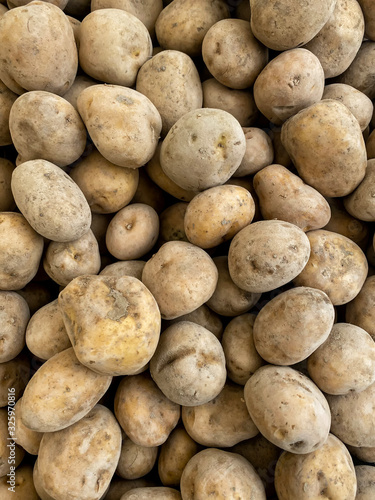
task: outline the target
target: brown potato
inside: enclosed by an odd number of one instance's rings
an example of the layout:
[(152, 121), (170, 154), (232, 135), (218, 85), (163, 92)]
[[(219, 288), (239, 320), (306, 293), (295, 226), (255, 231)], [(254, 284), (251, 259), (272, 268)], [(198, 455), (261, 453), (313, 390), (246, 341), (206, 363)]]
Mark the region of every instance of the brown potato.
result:
[(99, 273), (99, 275), (120, 277), (124, 275), (131, 276), (141, 281), (143, 269), (146, 262), (139, 260), (131, 260), (129, 261), (121, 261), (113, 263), (108, 265)]
[(166, 487), (144, 487), (142, 488), (137, 488), (130, 490), (122, 496), (122, 500), (180, 500), (182, 499), (181, 495), (179, 491), (172, 488)]
[(234, 172), (233, 177), (241, 177), (254, 174), (268, 165), (272, 163), (274, 156), (274, 151), (270, 137), (264, 130), (254, 127), (247, 127), (243, 129), (246, 141), (246, 149), (245, 154), (238, 169)]
[(368, 96), (371, 100), (375, 98), (375, 81), (372, 75), (372, 70), (375, 58), (375, 43), (371, 41), (364, 41), (358, 51), (353, 61), (347, 70), (337, 78), (338, 82), (350, 85)]
[(355, 457), (356, 457), (365, 462), (369, 462), (371, 463), (375, 462), (375, 447), (355, 447), (350, 445), (346, 445), (351, 454)]
[(223, 333), (223, 324), (221, 320), (219, 315), (212, 311), (208, 306), (204, 304), (193, 311), (187, 314), (178, 317), (174, 319), (169, 321), (164, 322), (169, 326), (180, 321), (189, 321), (195, 323), (202, 326), (213, 333), (220, 341)]
[(0, 407), (4, 407), (8, 405), (10, 400), (10, 396), (14, 396), (14, 400), (17, 401), (22, 395), (30, 377), (30, 360), (24, 352), (11, 360), (6, 362), (0, 363)]
[(357, 487), (356, 500), (372, 500), (375, 494), (375, 466), (358, 465), (355, 466), (355, 470), (357, 482)]
[(185, 233), (184, 224), (184, 219), (188, 203), (183, 202), (179, 202), (171, 205), (163, 211), (160, 215), (160, 226), (158, 244), (160, 246), (165, 243), (169, 241), (189, 241)]
[[(12, 144), (12, 139), (10, 134), (9, 123), (9, 119), (10, 111), (18, 95), (13, 92), (0, 80), (0, 146), (4, 146)], [(2, 15), (0, 11), (0, 17)]]
[(149, 473), (152, 469), (156, 461), (158, 453), (158, 447), (142, 446), (135, 443), (128, 437), (124, 435), (122, 442), (121, 452), (116, 471), (117, 475), (125, 479), (137, 479)]
[(137, 189), (135, 194), (132, 200), (133, 203), (143, 203), (148, 205), (152, 207), (159, 214), (166, 208), (167, 204), (167, 197), (165, 192), (150, 178), (146, 172), (146, 170), (142, 168), (139, 172), (139, 180)]
[[(4, 212), (13, 211), (16, 207), (13, 195), (11, 189), (11, 179), (15, 166), (11, 161), (4, 158), (0, 158), (0, 212)], [(1, 92), (0, 95), (1, 98)]]
[(26, 328), (30, 317), (30, 313), (28, 305), (24, 298), (15, 292), (9, 291), (0, 291), (0, 315), (1, 333), (0, 356), (0, 364), (14, 359), (20, 353), (25, 345), (25, 338)]
[(369, 276), (365, 281), (362, 288), (356, 297), (346, 305), (346, 312), (345, 316), (346, 322), (353, 324), (365, 330), (373, 339), (375, 342), (375, 276)]
[(149, 479), (144, 478), (133, 480), (128, 480), (120, 479), (115, 475), (112, 479), (109, 487), (105, 495), (104, 500), (120, 500), (123, 495), (132, 489), (146, 487), (155, 486), (155, 482)]
[(77, 101), (78, 97), (81, 92), (88, 87), (99, 83), (86, 75), (82, 74), (83, 75), (77, 75), (72, 85), (68, 91), (64, 95), (64, 99), (67, 100), (78, 112)]
[(358, 2), (361, 7), (364, 16), (365, 24), (365, 37), (371, 40), (375, 40), (375, 18), (373, 8), (372, 0), (358, 0)]
[(22, 421), (22, 397), (18, 399), (18, 400), (14, 408), (15, 418), (15, 435), (17, 438), (17, 444), (30, 454), (34, 455), (38, 455), (40, 443), (43, 436), (43, 433), (32, 430), (25, 426)]
[(349, 214), (358, 219), (365, 221), (371, 222), (375, 221), (375, 207), (374, 196), (375, 168), (375, 159), (370, 159), (367, 163), (366, 173), (364, 178), (358, 186), (349, 196), (344, 199), (344, 205)]
[(0, 495), (3, 500), (41, 500), (37, 493), (33, 481), (33, 470), (31, 465), (27, 464), (23, 464), (18, 467), (15, 473), (15, 484), (13, 489), (8, 481), (10, 480), (9, 476), (3, 476), (0, 480)]

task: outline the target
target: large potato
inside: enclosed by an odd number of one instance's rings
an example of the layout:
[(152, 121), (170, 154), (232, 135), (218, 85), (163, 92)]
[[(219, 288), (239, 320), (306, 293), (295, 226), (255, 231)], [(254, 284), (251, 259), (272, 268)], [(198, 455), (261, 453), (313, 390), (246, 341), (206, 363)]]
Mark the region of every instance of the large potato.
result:
[(25, 6), (12, 9), (0, 17), (0, 58), (2, 62), (0, 69), (0, 78), (8, 88), (17, 94), (21, 94), (26, 91), (41, 90), (63, 95), (72, 85), (76, 75), (78, 64), (78, 56), (72, 28), (68, 19), (59, 7), (43, 1), (35, 1)]
[(324, 196), (333, 197), (345, 196), (353, 191), (364, 178), (366, 166), (366, 151), (364, 141), (358, 121), (343, 103), (330, 99), (325, 99), (304, 109), (289, 119), (282, 127), (281, 138), (283, 144), (303, 180), (316, 189)]
[[(137, 168), (142, 166), (150, 160), (153, 155), (157, 145), (162, 125), (160, 114), (150, 100), (142, 94), (132, 89), (117, 85), (93, 85), (82, 91), (77, 100), (78, 110), (97, 149), (107, 160), (122, 167)], [(126, 140), (126, 147), (124, 147), (124, 136)]]
[(109, 276), (94, 276), (80, 276), (71, 281), (60, 294), (58, 299), (67, 332), (75, 352), (80, 362), (98, 373), (116, 375), (128, 375), (133, 374), (146, 365), (154, 353), (159, 339), (161, 318), (157, 303), (147, 288), (137, 279), (130, 276), (113, 277)]
[(346, 314), (345, 318), (347, 322), (357, 326), (365, 330), (375, 341), (375, 276), (369, 276), (365, 281), (361, 289), (356, 297), (346, 305)]
[(52, 432), (66, 428), (84, 417), (95, 405), (108, 389), (112, 379), (111, 375), (101, 375), (82, 365), (78, 360), (72, 348), (68, 348), (52, 357), (43, 364), (30, 380), (23, 395), (22, 402), (22, 411), (21, 418), (24, 425), (37, 432)]
[(91, 212), (87, 202), (81, 190), (63, 170), (52, 163), (41, 159), (36, 159), (21, 164), (14, 170), (11, 185), (13, 194), (18, 207), (34, 230), (43, 236), (54, 241), (66, 242), (78, 239), (90, 230), (91, 218)]
[(15, 292), (9, 291), (0, 291), (0, 315), (1, 333), (0, 356), (0, 364), (9, 361), (16, 357), (22, 350), (25, 344), (25, 338), (26, 328), (31, 315), (27, 303), (23, 297)]

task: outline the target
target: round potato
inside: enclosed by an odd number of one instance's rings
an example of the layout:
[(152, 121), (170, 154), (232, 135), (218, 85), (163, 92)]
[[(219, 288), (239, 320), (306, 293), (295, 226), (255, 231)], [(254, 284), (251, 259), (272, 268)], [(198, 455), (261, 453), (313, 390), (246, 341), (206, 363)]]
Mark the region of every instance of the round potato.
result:
[(116, 472), (122, 478), (130, 480), (139, 478), (149, 473), (152, 469), (156, 461), (158, 453), (158, 446), (151, 447), (147, 447), (139, 445), (131, 441), (131, 439), (124, 435), (122, 442), (121, 452)]
[(135, 261), (129, 260), (131, 261), (121, 261), (113, 263), (108, 265), (99, 273), (99, 275), (120, 277), (124, 275), (131, 276), (141, 281), (143, 269), (146, 262), (139, 260), (133, 260)]
[(0, 17), (0, 58), (2, 62), (0, 69), (0, 78), (8, 88), (18, 95), (28, 91), (41, 90), (51, 92), (58, 95), (63, 95), (72, 85), (76, 75), (78, 64), (78, 56), (72, 27), (68, 19), (60, 8), (50, 3), (42, 1), (34, 1), (27, 5), (10, 10)]
[(53, 432), (70, 426), (87, 415), (108, 389), (113, 377), (109, 376), (96, 373), (82, 365), (78, 360), (72, 348), (68, 348), (52, 357), (43, 364), (30, 380), (23, 395), (21, 418), (24, 425), (32, 430), (39, 432)]
[(323, 445), (327, 438), (330, 430), (331, 420), (330, 410), (327, 401), (316, 385), (307, 377), (293, 368), (282, 366), (267, 365), (258, 369), (250, 378), (246, 384), (244, 396), (248, 410), (252, 419), (264, 437), (282, 449), (295, 454), (306, 454), (317, 450)]
[(295, 286), (305, 286), (319, 289), (323, 291), (327, 294), (333, 305), (340, 305), (345, 304), (354, 299), (361, 289), (367, 276), (368, 268), (366, 257), (360, 247), (351, 240), (340, 234), (321, 229), (307, 232), (307, 236), (311, 247), (311, 255), (305, 267), (299, 275), (295, 277), (294, 282)]
[(358, 465), (355, 466), (355, 470), (357, 481), (357, 487), (356, 500), (372, 500), (375, 494), (375, 466)]
[(246, 141), (246, 151), (240, 165), (233, 175), (233, 177), (241, 177), (254, 174), (265, 167), (269, 165), (273, 162), (274, 155), (274, 151), (271, 139), (264, 130), (254, 127), (247, 127), (243, 129)]
[(150, 362), (150, 374), (162, 392), (173, 402), (186, 406), (195, 406), (209, 402), (219, 394), (224, 386), (226, 377), (225, 360), (223, 349), (218, 339), (207, 329), (195, 323), (184, 321), (180, 321), (167, 328), (163, 333), (154, 356)]
[(28, 161), (19, 165), (13, 172), (11, 185), (13, 194), (18, 207), (29, 223), (39, 234), (53, 241), (68, 242), (80, 238), (90, 229), (91, 219), (91, 212), (87, 202), (81, 190), (62, 169), (46, 160), (39, 159)]
[(15, 475), (15, 484), (13, 488), (9, 483), (9, 476), (3, 476), (0, 480), (0, 495), (3, 500), (41, 500), (37, 493), (33, 481), (33, 470), (30, 464), (23, 464), (17, 468)]
[(184, 219), (188, 204), (184, 202), (179, 202), (171, 205), (160, 214), (160, 228), (159, 232), (158, 245), (162, 246), (161, 245), (169, 241), (189, 241), (185, 233), (184, 224)]
[(27, 325), (30, 318), (30, 313), (28, 305), (24, 298), (15, 292), (9, 291), (0, 291), (0, 315), (1, 333), (0, 356), (0, 364), (9, 361), (16, 357), (22, 350), (25, 344), (25, 334)]
[(132, 200), (133, 203), (143, 203), (147, 204), (153, 208), (159, 215), (166, 207), (168, 198), (163, 190), (150, 178), (146, 172), (146, 169), (141, 168), (139, 172), (139, 181), (138, 185), (137, 190)]
[[(98, 150), (108, 161), (122, 167), (139, 168), (148, 162), (154, 154), (160, 134), (162, 125), (160, 114), (150, 100), (142, 94), (132, 89), (117, 85), (99, 85), (91, 86), (82, 91), (77, 100), (77, 107), (93, 142)], [(126, 137), (126, 148), (124, 148), (124, 137)]]
[(165, 322), (168, 326), (177, 322), (182, 321), (189, 321), (195, 323), (202, 326), (213, 333), (220, 341), (223, 333), (223, 324), (220, 318), (220, 316), (213, 312), (208, 306), (204, 304), (191, 312), (169, 321)]
[(365, 281), (361, 289), (356, 297), (346, 305), (346, 313), (345, 317), (346, 321), (363, 329), (370, 334), (375, 342), (375, 276), (369, 276)]
[(338, 83), (342, 83), (350, 85), (368, 96), (371, 100), (375, 98), (375, 81), (373, 77), (372, 69), (374, 64), (375, 56), (375, 43), (371, 41), (364, 41), (362, 44), (349, 68), (337, 78)]
[(308, 238), (302, 230), (293, 224), (276, 220), (260, 221), (249, 225), (242, 229), (232, 240), (229, 249), (228, 258), (229, 272), (233, 281), (239, 288), (254, 293), (261, 293), (275, 289), (287, 283), (301, 273), (309, 259), (310, 251), (310, 246)]
[(15, 435), (17, 438), (17, 444), (30, 454), (34, 455), (38, 455), (40, 443), (43, 436), (43, 433), (32, 430), (25, 426), (22, 421), (22, 397), (18, 399), (18, 400), (14, 408), (15, 418)]
[(246, 140), (239, 122), (231, 115), (223, 110), (208, 108), (204, 108), (188, 112), (176, 122), (170, 130), (162, 144), (160, 152), (160, 164), (165, 174), (180, 187), (192, 191), (199, 191), (225, 183), (238, 168), (245, 153), (246, 147)]
[(364, 178), (357, 188), (347, 197), (344, 200), (344, 205), (349, 214), (358, 219), (365, 221), (371, 222), (375, 221), (375, 199), (374, 195), (375, 169), (375, 159), (370, 159), (367, 163), (366, 173)]
[(13, 92), (0, 80), (0, 146), (4, 146), (12, 144), (12, 139), (10, 134), (9, 123), (9, 119), (10, 111), (18, 95)]

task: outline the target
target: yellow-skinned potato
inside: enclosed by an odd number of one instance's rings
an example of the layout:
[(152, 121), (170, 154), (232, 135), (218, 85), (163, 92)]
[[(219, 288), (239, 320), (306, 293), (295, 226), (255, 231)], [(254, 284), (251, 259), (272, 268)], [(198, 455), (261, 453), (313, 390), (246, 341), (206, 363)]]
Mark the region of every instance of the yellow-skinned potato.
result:
[(0, 350), (0, 364), (9, 361), (16, 357), (22, 350), (25, 344), (25, 335), (28, 322), (30, 318), (30, 313), (28, 305), (24, 298), (15, 292), (7, 291), (0, 291), (0, 323), (2, 326)]
[(17, 94), (21, 94), (27, 91), (42, 90), (62, 95), (69, 89), (75, 79), (78, 63), (78, 56), (72, 28), (68, 19), (60, 8), (50, 3), (39, 1), (34, 1), (27, 5), (10, 10), (0, 18), (0, 58), (2, 62), (0, 70), (0, 78), (8, 88)]
[[(12, 473), (13, 476), (17, 476), (16, 468), (21, 462), (25, 454), (24, 450), (14, 442), (14, 436), (9, 435), (9, 431), (14, 432), (14, 418), (12, 414), (12, 409), (10, 406), (10, 414), (8, 418), (8, 409), (0, 408), (0, 478), (6, 476), (8, 481), (12, 479), (6, 475)], [(11, 399), (9, 399), (10, 403)]]
[[(254, 127), (245, 127), (243, 129), (246, 141), (246, 151), (240, 165), (233, 175), (233, 177), (241, 177), (254, 174), (273, 162), (274, 154), (274, 150), (271, 139), (266, 132), (261, 129)], [(230, 184), (233, 179), (230, 179), (229, 182)]]
[(185, 234), (191, 243), (205, 249), (214, 247), (230, 239), (244, 227), (248, 225), (252, 222), (255, 211), (255, 205), (251, 194), (244, 188), (227, 184), (208, 189), (199, 194), (190, 201), (185, 214), (184, 223)]
[(15, 485), (14, 489), (10, 489), (11, 487), (9, 483), (9, 476), (3, 476), (0, 480), (0, 495), (3, 500), (40, 500), (35, 488), (33, 480), (33, 470), (31, 465), (27, 464), (23, 464), (18, 467), (15, 475), (16, 477)]
[(0, 363), (0, 407), (4, 407), (8, 405), (10, 395), (14, 395), (16, 402), (22, 394), (27, 384), (30, 377), (30, 361), (26, 354), (23, 351), (21, 354), (9, 361)]
[(42, 438), (43, 433), (35, 431), (27, 427), (23, 424), (21, 415), (22, 413), (22, 396), (17, 402), (14, 408), (15, 416), (15, 434), (17, 438), (17, 444), (20, 446), (30, 454), (37, 455), (39, 451), (40, 442)]
[(369, 222), (375, 221), (375, 207), (374, 198), (375, 166), (375, 159), (370, 159), (367, 163), (366, 173), (364, 178), (357, 188), (347, 197), (344, 200), (344, 205), (349, 214), (358, 219)]
[(154, 353), (159, 339), (161, 318), (157, 303), (147, 288), (137, 279), (130, 276), (113, 277), (109, 276), (94, 276), (81, 276), (70, 282), (60, 294), (58, 300), (68, 334), (77, 357), (81, 363), (99, 373), (114, 375), (131, 375), (146, 365)]
[[(76, 497), (82, 500), (100, 500), (107, 489), (114, 474), (121, 450), (121, 429), (113, 415), (107, 408), (101, 405), (96, 405), (89, 413), (79, 421), (65, 429), (56, 432), (44, 434), (41, 443), (38, 458), (39, 479), (44, 490), (56, 500), (63, 500)], [(87, 436), (83, 441), (82, 436)]]
[(364, 283), (360, 291), (356, 297), (346, 305), (346, 314), (345, 318), (347, 322), (357, 326), (363, 329), (370, 334), (375, 342), (375, 276), (369, 276)]
[(329, 222), (331, 214), (329, 204), (319, 192), (310, 186), (304, 183), (302, 179), (281, 165), (274, 164), (267, 166), (254, 175), (253, 184), (259, 199), (260, 208), (264, 219), (277, 219), (286, 221), (296, 225), (304, 231), (322, 228)]
[(160, 214), (160, 226), (158, 243), (160, 246), (168, 241), (189, 241), (185, 233), (184, 224), (184, 219), (188, 204), (184, 202), (179, 202), (171, 205)]
[(142, 446), (135, 443), (125, 435), (122, 441), (121, 453), (116, 471), (117, 475), (127, 480), (137, 479), (149, 473), (152, 469), (156, 461), (158, 453), (158, 446), (151, 447)]
[[(11, 161), (4, 158), (0, 158), (0, 212), (13, 211), (16, 207), (11, 189), (11, 179), (15, 166)], [(0, 131), (2, 128), (0, 124)]]
[(350, 85), (360, 91), (366, 94), (371, 100), (375, 98), (375, 82), (371, 76), (375, 58), (375, 44), (371, 41), (364, 41), (358, 51), (353, 61), (347, 70), (337, 78), (338, 82)]
[(113, 276), (120, 277), (124, 275), (131, 276), (141, 281), (143, 269), (146, 262), (139, 260), (130, 260), (128, 261), (121, 261), (117, 262), (108, 265), (98, 274), (106, 276)]
[(24, 425), (37, 432), (53, 432), (70, 426), (86, 415), (95, 405), (108, 389), (112, 379), (111, 375), (103, 375), (96, 373), (82, 365), (78, 360), (72, 348), (68, 348), (49, 359), (42, 366), (33, 376), (27, 386), (22, 399), (22, 411), (21, 418)]
[(13, 92), (0, 80), (0, 142), (0, 146), (12, 144), (12, 139), (10, 134), (9, 125), (9, 116), (11, 108), (16, 99), (17, 99), (18, 95)]
[(366, 166), (366, 151), (364, 141), (358, 121), (343, 103), (330, 99), (325, 99), (304, 109), (289, 119), (282, 127), (281, 140), (292, 160), (301, 178), (307, 183), (319, 191), (323, 196), (334, 197), (340, 197), (351, 193), (360, 183), (364, 177)]

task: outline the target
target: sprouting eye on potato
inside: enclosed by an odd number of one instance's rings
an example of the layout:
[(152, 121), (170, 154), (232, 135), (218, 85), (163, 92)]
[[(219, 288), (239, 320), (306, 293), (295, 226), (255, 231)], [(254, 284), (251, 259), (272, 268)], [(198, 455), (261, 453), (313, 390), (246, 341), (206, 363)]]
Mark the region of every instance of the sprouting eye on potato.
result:
[(0, 500), (261, 500), (374, 499), (375, 407), (375, 15), (374, 0), (0, 0)]

